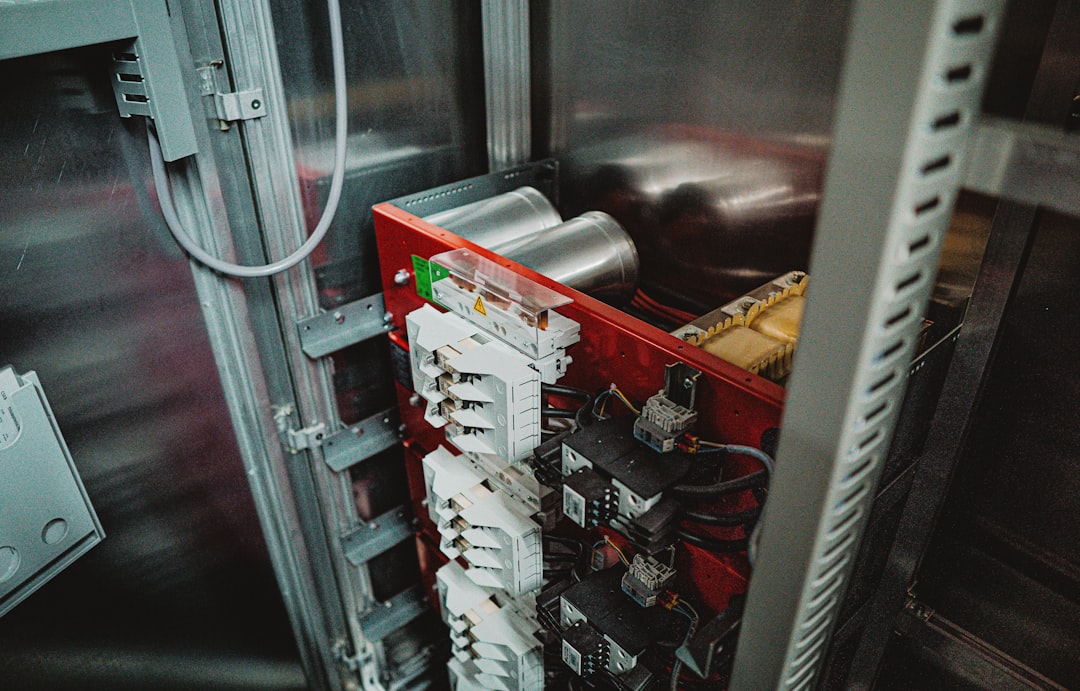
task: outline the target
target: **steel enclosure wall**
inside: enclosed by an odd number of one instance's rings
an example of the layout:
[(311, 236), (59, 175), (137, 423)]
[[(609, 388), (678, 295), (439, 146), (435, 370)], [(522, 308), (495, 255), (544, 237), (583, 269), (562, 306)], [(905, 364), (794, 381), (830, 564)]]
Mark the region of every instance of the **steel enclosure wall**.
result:
[(11, 688), (301, 688), (304, 680), (266, 552), (187, 261), (163, 227), (151, 190), (142, 123), (120, 121), (109, 83), (109, 50), (102, 47), (0, 62), (0, 82), (9, 95), (0, 106), (0, 306), (0, 361), (38, 372), (108, 536), (102, 544), (0, 621), (0, 676)]

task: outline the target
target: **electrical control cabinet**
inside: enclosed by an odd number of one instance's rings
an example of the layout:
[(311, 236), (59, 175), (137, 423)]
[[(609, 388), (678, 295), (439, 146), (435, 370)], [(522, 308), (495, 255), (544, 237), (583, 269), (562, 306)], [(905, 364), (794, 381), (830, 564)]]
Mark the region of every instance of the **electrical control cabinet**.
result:
[[(918, 326), (960, 177), (1003, 3), (944, 0), (903, 10), (869, 2), (835, 9), (827, 43), (849, 35), (845, 85), (809, 84), (815, 96), (797, 123), (757, 123), (772, 141), (746, 139), (703, 105), (693, 124), (644, 112), (685, 86), (663, 84), (663, 99), (641, 98), (642, 75), (620, 69), (632, 102), (607, 101), (603, 84), (589, 100), (566, 73), (587, 76), (568, 56), (596, 62), (588, 42), (575, 39), (563, 10), (526, 14), (553, 24), (533, 27), (508, 4), (484, 3), (482, 23), (491, 174), (379, 205), (374, 212), (383, 293), (347, 303), (346, 291), (368, 291), (339, 247), (320, 246), (317, 289), (302, 271), (274, 283), (272, 299), (250, 298), (253, 332), (208, 272), (195, 274), (206, 309), (231, 313), (214, 342), (221, 372), (238, 372), (257, 344), (271, 385), (241, 377), (226, 385), (248, 467), (272, 555), (310, 667), (339, 665), (368, 688), (409, 686), (432, 656), (442, 655), (452, 688), (518, 690), (565, 686), (574, 675), (601, 689), (719, 688), (728, 683), (731, 643), (748, 603), (742, 683), (768, 666), (768, 685), (811, 686), (847, 586), (898, 410), (910, 355), (929, 330)], [(0, 616), (105, 537), (35, 374), (0, 369)], [(212, 44), (212, 66), (198, 67), (201, 94), (214, 99), (222, 132), (243, 121), (241, 143), (203, 147), (193, 167), (248, 159), (250, 171), (283, 170), (294, 163), (285, 118), (312, 117), (301, 129), (322, 132), (320, 108), (283, 110), (277, 69), (268, 14), (225, 0), (204, 13), (230, 35), (225, 51)], [(159, 2), (135, 12), (137, 35), (121, 2), (115, 85), (122, 115), (151, 114), (169, 161), (194, 151), (187, 114), (180, 80), (147, 37), (181, 32), (181, 12), (167, 18)], [(388, 401), (350, 421), (334, 404), (328, 355), (388, 331), (399, 410)], [(253, 197), (225, 213), (204, 214), (197, 193), (185, 217), (210, 219), (203, 240), (257, 206), (264, 229), (291, 228), (302, 211), (277, 176), (249, 173)], [(780, 420), (807, 299), (811, 228), (822, 218), (815, 255), (824, 268), (815, 289), (836, 312), (818, 320), (799, 351), (812, 375), (793, 384), (781, 455), (784, 482), (772, 482)], [(383, 671), (393, 647), (382, 643), (435, 609), (447, 630), (443, 643)], [(527, 224), (520, 214), (499, 215), (499, 246), (479, 244), (478, 209), (503, 194), (500, 211), (539, 203), (546, 243), (510, 232)], [(746, 27), (748, 22), (699, 22), (697, 10), (669, 11), (654, 43), (676, 47), (664, 29), (689, 36), (695, 61), (703, 44), (677, 24)], [(59, 32), (20, 32), (49, 39), (11, 50), (5, 57), (81, 44), (97, 25), (57, 44)], [(787, 84), (792, 62), (839, 75), (839, 48), (834, 60), (741, 59), (738, 63), (783, 65)], [(546, 145), (579, 177), (561, 186), (555, 161), (511, 167)], [(506, 43), (507, 34), (552, 39), (539, 59)], [(446, 152), (402, 146), (388, 135), (393, 157), (438, 160)], [(535, 131), (559, 136), (533, 148), (533, 127), (516, 110), (556, 116)], [(669, 275), (640, 292), (646, 270), (635, 241)], [(245, 92), (217, 93), (219, 52)], [(757, 598), (744, 599), (760, 535), (763, 547)], [(356, 489), (401, 484), (391, 506), (370, 510), (386, 494)], [(270, 255), (295, 240), (274, 230), (262, 239)], [(867, 168), (861, 142), (872, 130), (879, 157)], [(312, 461), (311, 467), (279, 463), (276, 431), (287, 455)], [(378, 186), (394, 177), (385, 168), (361, 172)], [(687, 70), (673, 59), (665, 78), (720, 70)], [(383, 582), (416, 572), (421, 576), (397, 591)], [(880, 86), (883, 69), (894, 76), (872, 99), (859, 87)], [(839, 114), (837, 123), (804, 121), (811, 112)], [(272, 395), (274, 430), (258, 414)], [(616, 64), (620, 43), (596, 42)], [(551, 84), (528, 84), (535, 63)], [(330, 27), (342, 28), (336, 0), (330, 4)], [(778, 619), (793, 627), (777, 636), (766, 628)], [(463, 226), (449, 223), (458, 208), (470, 209)], [(411, 74), (407, 64), (371, 74)], [(789, 552), (802, 562), (783, 577)], [(252, 111), (229, 116), (242, 97)], [(379, 156), (351, 156), (358, 169)], [(559, 208), (582, 215), (563, 223)], [(325, 314), (297, 314), (318, 304)], [(313, 554), (310, 574), (298, 566)]]
[(103, 539), (104, 531), (94, 511), (37, 376), (33, 371), (19, 375), (10, 365), (0, 370), (0, 617)]

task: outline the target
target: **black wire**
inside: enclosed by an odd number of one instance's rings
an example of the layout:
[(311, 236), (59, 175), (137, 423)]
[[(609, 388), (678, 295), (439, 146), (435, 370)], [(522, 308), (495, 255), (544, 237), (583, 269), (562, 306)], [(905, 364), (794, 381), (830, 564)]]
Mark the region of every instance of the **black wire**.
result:
[(566, 554), (548, 553), (543, 556), (543, 560), (546, 562), (559, 562), (572, 563), (576, 562), (580, 555), (570, 554)]
[(760, 487), (768, 481), (768, 473), (763, 469), (732, 480), (722, 481), (707, 485), (687, 485), (683, 484), (672, 487), (673, 492), (684, 497), (693, 498), (713, 498), (718, 496)]
[(737, 513), (715, 514), (701, 512), (688, 510), (683, 510), (683, 518), (690, 521), (704, 525), (719, 526), (737, 526), (746, 524), (755, 521), (760, 515), (761, 508), (754, 507)]
[(591, 405), (593, 401), (592, 396), (587, 394), (587, 397), (582, 404), (582, 405), (576, 412), (574, 419), (578, 429), (583, 429), (587, 422), (591, 422), (591, 417), (588, 412), (592, 409)]
[(722, 540), (713, 538), (709, 538), (680, 530), (678, 533), (679, 538), (688, 543), (709, 551), (723, 553), (738, 552), (747, 550), (748, 541), (745, 538), (733, 540)]
[(573, 548), (578, 555), (583, 554), (585, 546), (581, 541), (571, 538), (548, 534), (542, 534), (542, 539), (552, 542), (558, 543)]
[(587, 422), (586, 411), (591, 410), (592, 396), (585, 390), (554, 384), (542, 384), (541, 389), (543, 393), (560, 395), (578, 399), (582, 401), (582, 405), (574, 411), (567, 411), (548, 406), (542, 409), (542, 414), (551, 417), (574, 419), (579, 429), (585, 426)]
[(591, 400), (591, 396), (586, 390), (555, 384), (542, 384), (541, 387), (542, 392), (552, 394), (570, 397), (585, 401)]

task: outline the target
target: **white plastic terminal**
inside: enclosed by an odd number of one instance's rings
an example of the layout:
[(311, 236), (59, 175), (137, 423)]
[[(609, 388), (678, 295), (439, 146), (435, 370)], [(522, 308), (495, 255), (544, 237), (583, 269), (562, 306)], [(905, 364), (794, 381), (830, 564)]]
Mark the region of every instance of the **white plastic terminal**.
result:
[(495, 337), (537, 361), (537, 369), (543, 373), (545, 383), (552, 383), (563, 374), (570, 361), (565, 355), (565, 349), (580, 340), (580, 324), (555, 312), (553, 308), (570, 303), (571, 299), (542, 286), (463, 248), (433, 256), (430, 261), (433, 296), (438, 303), (482, 328)]
[(477, 689), (497, 689), (507, 691), (529, 691), (543, 687), (543, 662), (541, 645), (535, 634), (540, 629), (533, 612), (533, 603), (526, 598), (519, 601), (503, 599), (494, 591), (478, 586), (467, 577), (467, 573), (456, 562), (449, 562), (435, 574), (443, 618), (450, 630), (452, 655), (449, 667), (454, 680), (454, 688), (458, 691)]
[(525, 356), (488, 337), (477, 327), (455, 315), (441, 312), (426, 304), (406, 317), (414, 388), (427, 402), (424, 419), (437, 428), (445, 426), (448, 440), (463, 451), (479, 454), (492, 454), (511, 461), (519, 461), (527, 457), (540, 442), (541, 408), (540, 376)]
[(529, 508), (477, 472), (462, 458), (456, 457), (441, 446), (423, 458), (424, 477), (428, 495), (428, 511), (440, 534), (440, 550), (451, 559), (462, 557), (471, 565), (466, 574), (470, 580), (480, 586), (505, 589), (511, 596), (521, 595), (540, 587), (542, 578), (540, 528), (529, 516)]

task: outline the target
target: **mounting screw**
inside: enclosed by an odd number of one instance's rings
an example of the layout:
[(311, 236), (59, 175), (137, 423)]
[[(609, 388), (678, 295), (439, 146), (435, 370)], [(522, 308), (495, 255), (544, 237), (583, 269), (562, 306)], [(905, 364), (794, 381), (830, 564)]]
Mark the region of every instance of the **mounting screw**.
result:
[(690, 390), (689, 389), (693, 388), (694, 384), (692, 380), (689, 378), (684, 378), (683, 382), (682, 382), (684, 389)]
[(408, 399), (410, 406), (417, 407), (421, 406), (421, 398), (418, 394), (414, 393)]
[(393, 280), (396, 285), (402, 286), (407, 284), (409, 280), (410, 276), (410, 272), (406, 269), (400, 269), (395, 272)]
[(386, 312), (383, 316), (383, 323), (389, 325), (393, 321), (394, 315), (390, 312)]
[(256, 99), (251, 102), (251, 106), (253, 110), (258, 110), (261, 108), (262, 104), (260, 100)]
[(334, 320), (338, 324), (342, 324), (345, 320), (345, 316), (341, 311), (336, 311), (333, 315)]

